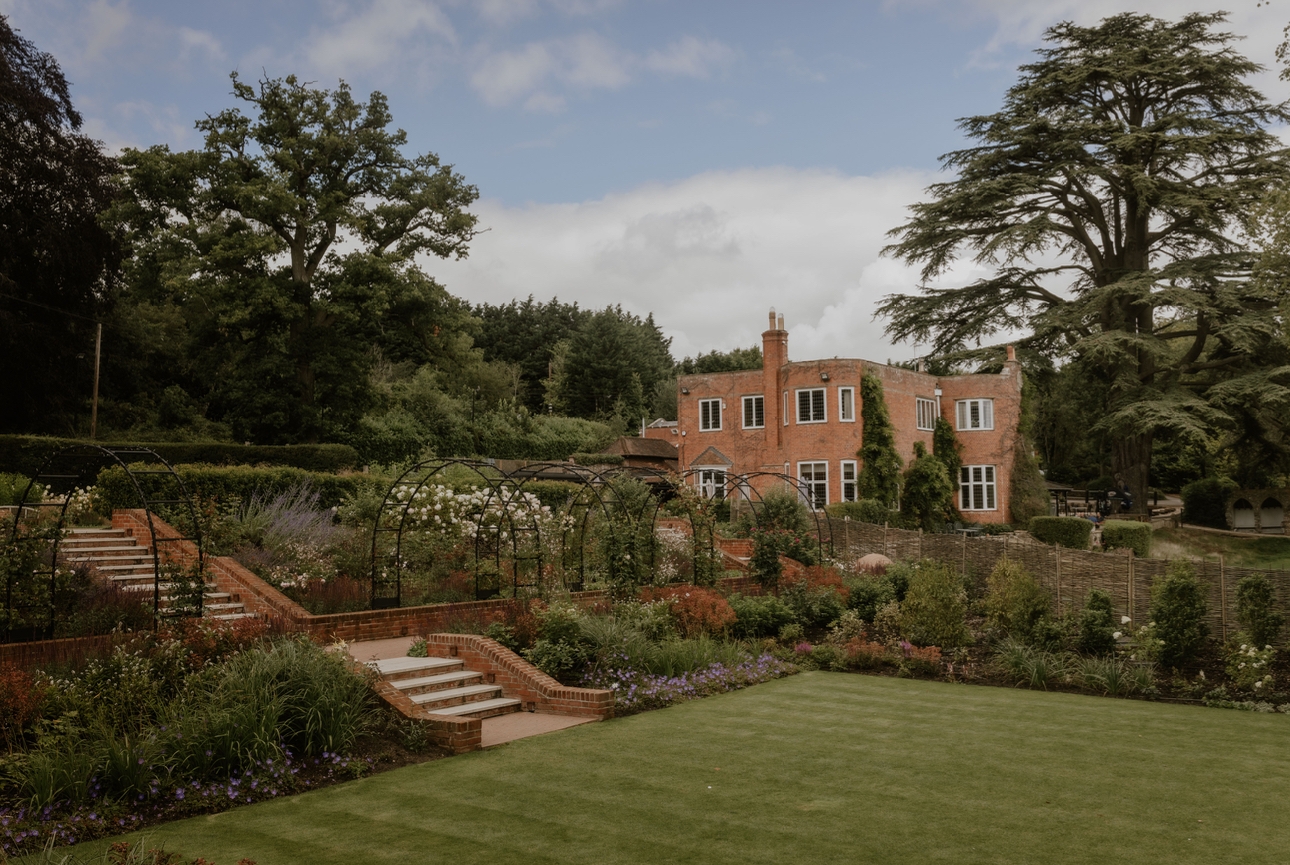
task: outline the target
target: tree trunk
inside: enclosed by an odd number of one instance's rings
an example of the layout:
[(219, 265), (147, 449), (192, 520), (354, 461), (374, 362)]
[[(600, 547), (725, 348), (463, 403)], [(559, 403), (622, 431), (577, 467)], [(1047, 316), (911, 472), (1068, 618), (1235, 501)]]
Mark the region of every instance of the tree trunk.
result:
[(1148, 502), (1149, 470), (1154, 436), (1150, 433), (1141, 433), (1121, 438), (1113, 443), (1113, 471), (1118, 479), (1122, 478), (1132, 495), (1133, 505), (1131, 513), (1149, 513)]

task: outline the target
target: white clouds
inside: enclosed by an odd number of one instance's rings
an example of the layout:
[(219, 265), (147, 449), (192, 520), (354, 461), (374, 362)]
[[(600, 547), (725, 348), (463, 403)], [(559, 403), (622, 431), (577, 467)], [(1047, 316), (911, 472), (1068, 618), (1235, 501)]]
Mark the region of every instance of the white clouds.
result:
[(687, 35), (661, 51), (657, 50), (650, 51), (644, 61), (644, 65), (652, 71), (664, 74), (707, 79), (716, 70), (728, 67), (735, 60), (735, 52), (728, 46), (717, 40), (703, 40)]
[(906, 266), (878, 258), (887, 230), (905, 220), (907, 206), (920, 198), (932, 175), (900, 172), (873, 177), (851, 177), (824, 171), (771, 168), (701, 174), (673, 184), (643, 186), (626, 193), (580, 203), (510, 207), (485, 199), (478, 208), (482, 225), (492, 229), (475, 240), (470, 258), (461, 262), (426, 262), (452, 292), (471, 301), (505, 302), (531, 293), (541, 300), (555, 296), (593, 308), (616, 302), (639, 314), (651, 313), (671, 337), (676, 356), (757, 343), (770, 305), (785, 313), (792, 335), (789, 351), (797, 359), (848, 354), (880, 360), (913, 355), (911, 346), (890, 347), (881, 335), (882, 323), (871, 321), (876, 303), (884, 294), (912, 289), (918, 276)]
[(717, 40), (703, 41), (691, 36), (682, 37), (663, 50), (650, 50), (643, 59), (596, 33), (588, 31), (565, 38), (529, 43), (515, 50), (490, 52), (485, 50), (471, 78), (472, 87), (489, 105), (500, 106), (521, 102), (530, 111), (560, 111), (567, 105), (562, 89), (585, 93), (601, 90), (616, 90), (628, 85), (639, 70), (663, 75), (708, 78), (716, 71), (728, 67), (737, 56), (732, 49)]
[(305, 48), (304, 55), (313, 68), (342, 77), (380, 67), (387, 67), (403, 53), (423, 50), (427, 41), (452, 44), (457, 38), (450, 21), (437, 5), (426, 0), (374, 0), (361, 11), (343, 20), (332, 28), (314, 33)]
[(200, 53), (212, 60), (223, 60), (226, 56), (218, 39), (212, 33), (181, 26), (178, 30), (178, 38), (180, 46), (180, 60), (188, 60), (193, 54)]

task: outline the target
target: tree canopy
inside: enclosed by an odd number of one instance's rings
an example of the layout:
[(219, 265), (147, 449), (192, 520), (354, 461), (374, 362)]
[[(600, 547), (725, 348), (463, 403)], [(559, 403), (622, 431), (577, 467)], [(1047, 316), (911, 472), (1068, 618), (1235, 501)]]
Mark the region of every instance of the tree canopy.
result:
[(100, 224), (98, 216), (116, 196), (115, 162), (103, 153), (100, 143), (80, 133), (81, 117), (72, 104), (68, 83), (55, 59), (13, 30), (7, 18), (0, 14), (0, 343), (5, 349), (0, 366), (0, 431), (74, 432), (80, 417), (87, 417), (92, 382), (95, 323), (111, 306), (119, 249), (112, 232)]
[[(999, 112), (959, 122), (974, 145), (941, 158), (957, 177), (929, 188), (930, 200), (913, 205), (911, 220), (894, 230), (889, 255), (920, 266), (923, 284), (919, 293), (887, 296), (880, 308), (893, 338), (929, 343), (935, 355), (964, 355), (998, 333), (1025, 330), (1024, 347), (1075, 364), (1107, 394), (1099, 426), (1111, 440), (1114, 467), (1136, 491), (1146, 492), (1153, 437), (1159, 432), (1203, 434), (1215, 425), (1238, 423), (1229, 393), (1268, 395), (1268, 352), (1284, 341), (1285, 284), (1250, 280), (1252, 257), (1242, 243), (1246, 217), (1287, 175), (1285, 152), (1267, 125), (1290, 120), (1284, 105), (1270, 103), (1244, 79), (1262, 68), (1232, 49), (1233, 35), (1217, 30), (1225, 14), (1190, 14), (1173, 23), (1139, 13), (1115, 15), (1090, 28), (1063, 22), (1049, 29), (1037, 61), (1022, 67)], [(964, 256), (992, 269), (993, 275), (968, 285), (945, 287), (933, 284)]]
[(419, 363), (469, 351), (470, 341), (461, 331), (470, 311), (416, 267), (416, 254), (463, 257), (475, 232), (475, 217), (467, 211), (478, 192), (434, 155), (404, 156), (405, 132), (394, 129), (386, 99), (377, 91), (364, 103), (356, 101), (344, 81), (334, 90), (316, 89), (290, 77), (247, 84), (232, 74), (233, 94), (251, 110), (228, 109), (196, 123), (206, 137), (203, 150), (173, 154), (164, 145), (122, 155), (130, 198), (116, 215), (127, 228), (136, 258), (132, 268), (138, 303), (176, 304), (198, 349), (196, 377), (207, 383), (207, 399), (238, 436), (263, 441), (315, 441), (348, 430), (372, 403), (369, 374), (377, 357)]

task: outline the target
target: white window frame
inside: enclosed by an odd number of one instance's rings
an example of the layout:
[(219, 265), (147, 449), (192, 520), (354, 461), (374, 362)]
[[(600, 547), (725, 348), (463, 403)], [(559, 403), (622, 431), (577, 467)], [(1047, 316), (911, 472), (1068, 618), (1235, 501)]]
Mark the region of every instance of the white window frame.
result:
[[(959, 492), (959, 509), (964, 512), (998, 511), (997, 480), (997, 471), (995, 465), (965, 465), (960, 467)], [(975, 506), (978, 501), (981, 506)]]
[[(807, 506), (816, 510), (821, 510), (829, 503), (828, 488), (828, 462), (812, 460), (799, 462), (796, 467), (800, 493), (805, 497)], [(809, 466), (813, 477), (809, 479), (803, 477), (803, 470)], [(814, 475), (822, 468), (824, 475), (823, 480)]]
[(783, 403), (782, 424), (785, 426), (789, 425), (790, 409), (790, 402), (789, 393), (786, 389), (783, 393)]
[[(764, 395), (750, 395), (742, 397), (742, 413), (743, 429), (760, 429), (765, 427), (765, 418)], [(749, 424), (750, 407), (754, 423)], [(757, 422), (758, 408), (760, 406), (760, 423)]]
[(847, 502), (858, 501), (858, 462), (853, 460), (845, 460), (840, 462), (840, 474), (841, 502)]
[(840, 422), (855, 422), (856, 417), (855, 404), (855, 391), (854, 387), (838, 387), (838, 402), (839, 408), (838, 417)]
[[(827, 423), (827, 388), (799, 388), (795, 390), (796, 422), (802, 424)], [(818, 406), (823, 417), (817, 419), (813, 418), (806, 420), (802, 420), (802, 405), (801, 400), (804, 393), (813, 394), (810, 398), (811, 408), (811, 414), (814, 415), (816, 404), (814, 394), (820, 393), (820, 400)]]
[(724, 466), (696, 466), (695, 485), (701, 497), (720, 501), (726, 499), (726, 487), (728, 479), (728, 468)]
[[(993, 400), (984, 398), (956, 400), (956, 430), (961, 431), (982, 431), (994, 429)], [(971, 425), (973, 408), (976, 409), (978, 425)]]
[[(723, 427), (724, 401), (718, 398), (698, 399), (699, 411), (699, 431), (720, 431)], [(711, 410), (713, 406), (716, 410), (716, 425), (711, 424), (712, 417)]]
[(916, 429), (934, 432), (937, 416), (935, 399), (917, 397), (916, 402)]

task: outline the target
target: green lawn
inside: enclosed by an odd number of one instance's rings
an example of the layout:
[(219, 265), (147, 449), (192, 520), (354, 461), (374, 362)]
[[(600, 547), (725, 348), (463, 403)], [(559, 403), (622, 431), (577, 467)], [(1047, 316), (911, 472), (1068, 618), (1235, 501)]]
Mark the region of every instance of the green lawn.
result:
[(782, 863), (1141, 863), (1285, 862), (1290, 854), (1290, 718), (1192, 707), (842, 674), (808, 673), (742, 691), (623, 719), (588, 725), (470, 755), (414, 766), (307, 794), (159, 827), (150, 834), (171, 849), (226, 865), (248, 856), (261, 865), (395, 863), (607, 863), (611, 862)]
[(1204, 557), (1215, 558), (1222, 553), (1228, 566), (1267, 569), (1290, 569), (1290, 537), (1273, 535), (1239, 537), (1186, 529), (1158, 529), (1153, 532), (1152, 556), (1167, 558), (1177, 556)]

